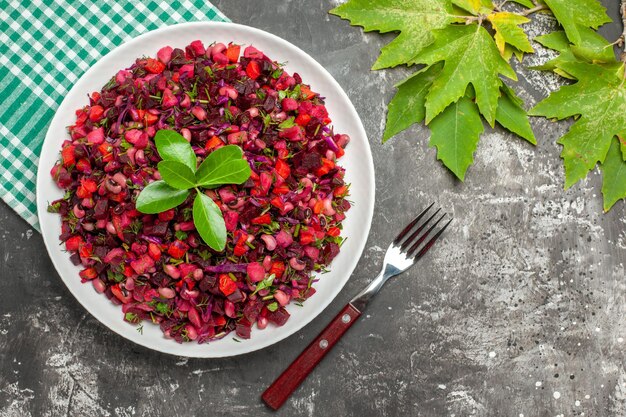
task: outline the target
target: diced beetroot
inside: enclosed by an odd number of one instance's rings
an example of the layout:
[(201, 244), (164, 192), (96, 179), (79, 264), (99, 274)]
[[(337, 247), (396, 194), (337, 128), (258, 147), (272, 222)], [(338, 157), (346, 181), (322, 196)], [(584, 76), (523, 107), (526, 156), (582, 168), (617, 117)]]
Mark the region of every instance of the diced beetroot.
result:
[(96, 203), (94, 210), (94, 218), (97, 219), (106, 219), (108, 216), (108, 210), (109, 204), (108, 200), (104, 199), (99, 199)]
[(199, 315), (196, 309), (197, 308), (191, 308), (187, 313), (190, 321), (194, 326), (199, 327), (197, 328), (202, 327), (202, 323)]
[(279, 133), (279, 137), (289, 139), (287, 140), (294, 141), (299, 141), (303, 139), (303, 135), (301, 126), (295, 125), (288, 128), (284, 129)]
[(148, 141), (148, 135), (144, 132), (137, 129), (133, 129), (125, 132), (125, 139), (139, 149), (143, 149), (147, 147)]
[(298, 103), (295, 99), (287, 97), (282, 100), (281, 105), (283, 110), (286, 111), (293, 111), (297, 109), (298, 109)]
[(201, 40), (195, 40), (187, 47), (187, 51), (192, 53), (189, 54), (194, 57), (197, 57), (205, 55), (206, 51), (206, 50)]
[(130, 263), (132, 269), (138, 274), (142, 274), (146, 272), (155, 265), (154, 260), (148, 255), (144, 255), (139, 258), (135, 260)]
[(261, 264), (257, 262), (252, 262), (247, 265), (247, 272), (249, 279), (253, 282), (258, 282), (263, 280), (265, 275), (265, 270)]
[(165, 222), (156, 222), (153, 224), (149, 225), (145, 225), (144, 229), (144, 233), (149, 236), (160, 237), (164, 237), (166, 234), (168, 230), (168, 224)]
[(182, 66), (181, 66), (179, 70), (179, 74), (182, 76), (184, 75), (185, 77), (190, 78), (194, 76), (194, 66), (191, 64), (187, 64)]
[(239, 217), (239, 213), (234, 211), (227, 211), (223, 213), (226, 229), (229, 233), (235, 230), (237, 226), (237, 224)]
[(244, 339), (249, 339), (251, 335), (251, 324), (248, 320), (242, 319), (237, 323), (236, 328), (236, 335), (241, 338)]
[(248, 133), (245, 131), (241, 131), (243, 132), (238, 132), (229, 134), (227, 139), (229, 144), (242, 144), (247, 141)]
[(230, 63), (228, 57), (224, 54), (220, 52), (214, 52), (212, 55), (213, 60), (217, 63), (223, 65)]
[(184, 263), (177, 266), (180, 273), (181, 278), (186, 278), (192, 275), (193, 273), (197, 268), (194, 264)]
[(119, 265), (122, 261), (125, 253), (124, 249), (120, 248), (121, 247), (117, 247), (110, 250), (103, 259), (103, 263), (104, 262), (108, 264)]
[(169, 62), (171, 58), (173, 50), (173, 48), (169, 46), (167, 46), (160, 49), (157, 54), (158, 59), (164, 64), (167, 65)]
[(175, 106), (178, 105), (178, 99), (174, 96), (172, 92), (169, 88), (165, 88), (163, 92), (162, 102), (161, 104), (163, 109), (167, 109)]
[(252, 46), (249, 46), (244, 49), (244, 57), (246, 58), (257, 59), (261, 59), (265, 56), (264, 55), (261, 51)]
[(281, 326), (285, 324), (288, 319), (289, 319), (290, 315), (282, 306), (275, 311), (273, 312), (268, 312), (266, 318), (267, 316), (268, 321), (276, 325), (277, 326)]
[(276, 241), (278, 246), (283, 248), (287, 248), (288, 247), (293, 243), (293, 239), (291, 235), (291, 234), (284, 230), (280, 230), (275, 236)]

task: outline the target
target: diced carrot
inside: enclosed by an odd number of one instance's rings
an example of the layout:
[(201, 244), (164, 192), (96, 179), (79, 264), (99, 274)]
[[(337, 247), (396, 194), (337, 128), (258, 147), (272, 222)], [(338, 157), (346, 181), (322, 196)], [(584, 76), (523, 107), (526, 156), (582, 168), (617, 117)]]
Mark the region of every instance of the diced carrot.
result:
[(338, 227), (331, 227), (327, 232), (326, 234), (329, 236), (334, 237), (336, 237), (340, 235), (341, 231)]
[(291, 172), (291, 170), (289, 166), (284, 160), (280, 159), (279, 158), (276, 162), (275, 167), (276, 171), (283, 179), (287, 179), (289, 176)]
[(63, 164), (65, 167), (69, 167), (75, 164), (76, 160), (75, 159), (75, 146), (71, 145), (68, 145), (63, 148), (61, 152), (61, 156), (62, 158)]
[(307, 114), (301, 113), (303, 114), (299, 114), (295, 119), (295, 123), (299, 125), (304, 127), (305, 126), (310, 122), (311, 118), (311, 116)]
[(267, 213), (252, 219), (251, 222), (252, 224), (259, 225), (270, 224), (271, 222), (271, 217), (269, 213)]
[(91, 280), (95, 279), (98, 275), (96, 270), (94, 269), (96, 268), (90, 267), (92, 268), (87, 268), (79, 272), (79, 276), (84, 280)]
[(282, 195), (289, 193), (290, 190), (288, 185), (287, 184), (283, 184), (279, 186), (273, 188), (273, 194)]
[(348, 186), (344, 185), (334, 189), (333, 194), (336, 197), (342, 197), (346, 195), (348, 190)]
[(231, 63), (234, 63), (238, 61), (240, 53), (240, 45), (230, 44), (228, 48), (226, 50), (225, 54)]
[(246, 73), (248, 77), (254, 80), (255, 80), (261, 75), (261, 71), (259, 63), (255, 60), (251, 60), (248, 64), (246, 68)]
[(309, 100), (315, 97), (316, 93), (312, 92), (309, 87), (305, 85), (301, 85), (300, 91), (303, 98)]
[(319, 214), (322, 212), (324, 205), (324, 201), (321, 199), (317, 201), (313, 207), (313, 210), (314, 214)]
[(211, 150), (219, 148), (223, 146), (224, 146), (224, 144), (222, 140), (217, 136), (213, 136), (206, 142), (204, 148), (207, 150)]

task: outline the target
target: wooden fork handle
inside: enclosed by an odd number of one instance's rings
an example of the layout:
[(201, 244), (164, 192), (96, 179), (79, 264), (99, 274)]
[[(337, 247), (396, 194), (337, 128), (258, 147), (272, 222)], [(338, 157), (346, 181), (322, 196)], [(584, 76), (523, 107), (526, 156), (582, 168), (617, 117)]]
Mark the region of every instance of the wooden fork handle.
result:
[(352, 304), (348, 303), (330, 323), (271, 385), (262, 395), (263, 401), (271, 408), (275, 410), (279, 409), (289, 397), (331, 349), (343, 335), (361, 315), (361, 312), (355, 308)]

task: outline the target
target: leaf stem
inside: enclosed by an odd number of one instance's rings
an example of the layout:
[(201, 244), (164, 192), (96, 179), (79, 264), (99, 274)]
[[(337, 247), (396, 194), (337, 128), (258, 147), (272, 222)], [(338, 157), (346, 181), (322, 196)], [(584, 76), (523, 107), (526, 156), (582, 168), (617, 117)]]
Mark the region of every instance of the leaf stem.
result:
[(465, 24), (471, 24), (471, 23), (479, 20), (479, 16), (468, 16), (458, 15), (456, 16), (452, 16), (456, 19), (463, 20), (465, 21)]
[(619, 11), (622, 16), (622, 33), (619, 38), (615, 41), (617, 45), (624, 48), (620, 56), (620, 60), (626, 65), (626, 48), (624, 46), (626, 39), (626, 0), (621, 0)]
[(494, 3), (494, 9), (499, 12), (502, 11), (503, 7), (509, 0), (503, 0), (500, 4)]
[(529, 9), (527, 9), (521, 12), (520, 14), (524, 16), (528, 16), (529, 15), (540, 11), (548, 9), (547, 5), (543, 4), (539, 4), (534, 7)]

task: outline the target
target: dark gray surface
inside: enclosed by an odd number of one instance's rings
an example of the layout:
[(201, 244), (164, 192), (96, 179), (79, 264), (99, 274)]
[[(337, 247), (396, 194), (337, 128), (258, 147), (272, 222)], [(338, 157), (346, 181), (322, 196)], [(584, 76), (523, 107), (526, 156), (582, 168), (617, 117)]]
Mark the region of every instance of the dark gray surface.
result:
[[(563, 173), (556, 140), (567, 127), (540, 119), (532, 120), (539, 142), (537, 149), (500, 130), (486, 131), (465, 185), (458, 182), (435, 161), (435, 151), (426, 146), (428, 131), (417, 126), (385, 145), (380, 144), (385, 106), (393, 93), (393, 84), (409, 72), (405, 69), (369, 72), (379, 49), (391, 37), (365, 33), (326, 13), (336, 2), (300, 0), (284, 1), (221, 0), (214, 3), (234, 21), (270, 31), (307, 51), (331, 72), (352, 99), (370, 136), (376, 171), (377, 199), (371, 234), (363, 256), (351, 280), (330, 307), (301, 332), (274, 346), (245, 356), (216, 360), (175, 358), (143, 349), (112, 333), (87, 314), (62, 284), (46, 254), (41, 237), (5, 205), (0, 203), (0, 416), (253, 416), (270, 414), (259, 399), (261, 393), (377, 270), (385, 247), (403, 222), (431, 199), (454, 211), (457, 220), (444, 241), (420, 265), (386, 287), (362, 319), (351, 330), (277, 415), (284, 416), (488, 416), (626, 415), (626, 373), (624, 369), (626, 290), (623, 267), (626, 256), (625, 207), (622, 201), (608, 214), (603, 214), (598, 173), (566, 192), (562, 191)], [(530, 106), (559, 85), (556, 76), (522, 70), (517, 89)], [(536, 17), (530, 31), (537, 35), (554, 23), (548, 17)], [(622, 28), (617, 23), (604, 31), (613, 40)], [(545, 60), (548, 52), (540, 50), (526, 65)], [(604, 1), (615, 18), (618, 1)]]

